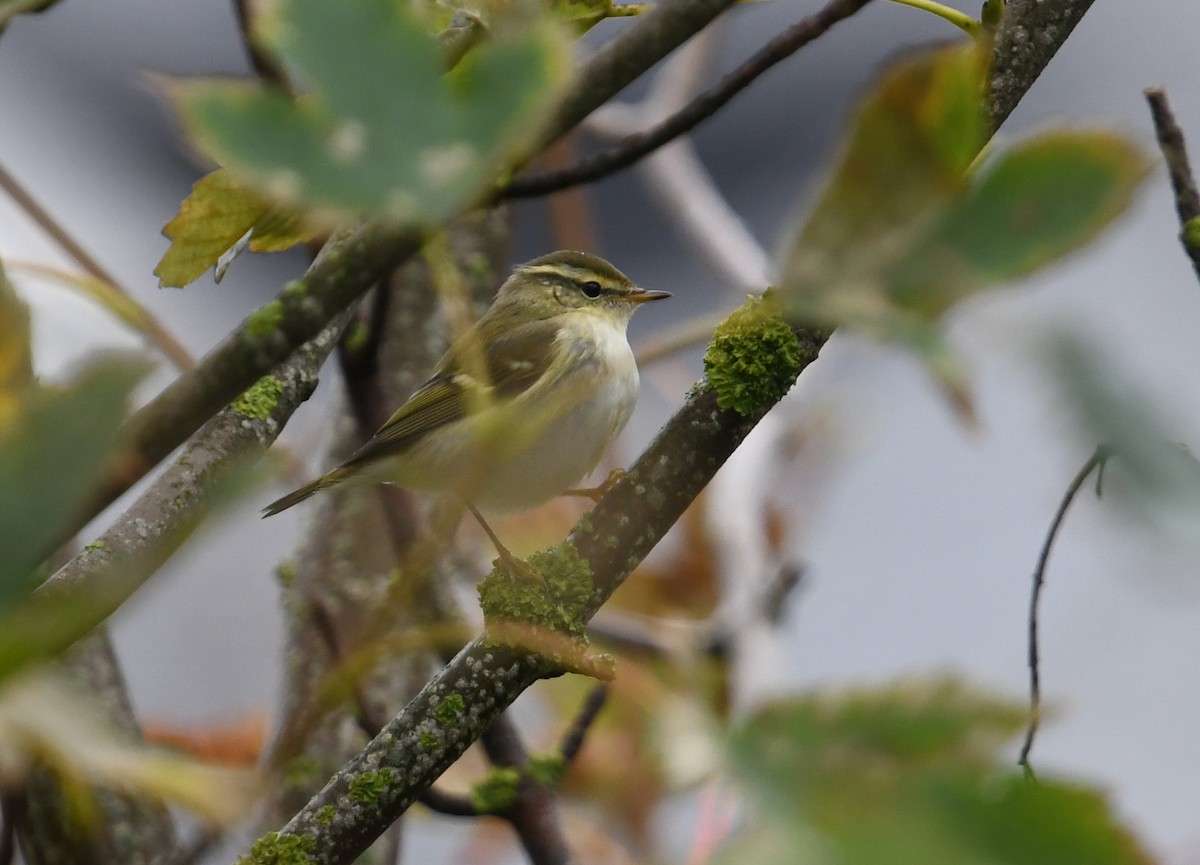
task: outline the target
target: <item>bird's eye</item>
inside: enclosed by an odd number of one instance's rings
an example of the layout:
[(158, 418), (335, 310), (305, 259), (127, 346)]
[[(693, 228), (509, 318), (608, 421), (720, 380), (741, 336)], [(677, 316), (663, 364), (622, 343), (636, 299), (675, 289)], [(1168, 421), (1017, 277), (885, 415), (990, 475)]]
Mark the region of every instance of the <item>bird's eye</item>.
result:
[(585, 296), (593, 299), (599, 297), (602, 291), (601, 285), (595, 281), (588, 281), (581, 284), (581, 289)]

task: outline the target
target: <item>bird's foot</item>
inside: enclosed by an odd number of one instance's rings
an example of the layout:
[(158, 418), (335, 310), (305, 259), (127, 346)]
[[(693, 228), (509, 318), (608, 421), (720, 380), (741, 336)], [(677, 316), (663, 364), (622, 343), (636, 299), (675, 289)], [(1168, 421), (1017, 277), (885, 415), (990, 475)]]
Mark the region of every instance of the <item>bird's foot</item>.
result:
[(601, 484), (595, 487), (587, 488), (575, 488), (564, 491), (563, 495), (578, 496), (590, 498), (594, 503), (598, 503), (603, 496), (609, 492), (626, 474), (624, 469), (617, 468), (612, 470)]

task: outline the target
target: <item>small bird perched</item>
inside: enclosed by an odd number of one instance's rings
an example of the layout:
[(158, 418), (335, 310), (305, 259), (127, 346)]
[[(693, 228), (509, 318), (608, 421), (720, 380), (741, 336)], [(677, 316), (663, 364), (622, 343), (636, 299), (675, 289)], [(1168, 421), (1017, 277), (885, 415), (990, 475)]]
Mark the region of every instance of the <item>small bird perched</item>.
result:
[(625, 330), (639, 304), (671, 296), (666, 292), (641, 289), (606, 260), (582, 252), (558, 251), (516, 267), (485, 314), (451, 346), (428, 381), (407, 400), (363, 447), (337, 468), (265, 507), (264, 517), (289, 508), (319, 491), (348, 481), (389, 482), (416, 490), (459, 494), (496, 542), (477, 510), (507, 511), (531, 508), (561, 494), (593, 470), (609, 444), (630, 419), (639, 391), (639, 376)]

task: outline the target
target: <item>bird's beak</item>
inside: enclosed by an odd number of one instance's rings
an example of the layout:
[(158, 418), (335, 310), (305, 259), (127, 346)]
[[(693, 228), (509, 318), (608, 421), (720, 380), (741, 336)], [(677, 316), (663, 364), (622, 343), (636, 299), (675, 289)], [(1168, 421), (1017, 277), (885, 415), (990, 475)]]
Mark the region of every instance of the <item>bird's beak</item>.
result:
[(627, 299), (634, 304), (641, 304), (646, 302), (668, 298), (672, 296), (670, 292), (655, 290), (649, 290), (636, 288), (631, 294), (627, 295)]

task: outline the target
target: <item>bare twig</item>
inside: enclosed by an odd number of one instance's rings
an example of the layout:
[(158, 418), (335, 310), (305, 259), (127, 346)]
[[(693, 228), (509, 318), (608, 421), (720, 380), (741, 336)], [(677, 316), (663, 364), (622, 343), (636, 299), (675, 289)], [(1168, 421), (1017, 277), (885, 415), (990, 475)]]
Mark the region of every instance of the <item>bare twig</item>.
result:
[(581, 749), (587, 733), (607, 701), (610, 689), (606, 683), (599, 683), (591, 689), (574, 721), (561, 740), (559, 750), (564, 761), (569, 763), (575, 759)]
[(1164, 89), (1152, 88), (1144, 92), (1150, 107), (1158, 141), (1166, 163), (1175, 196), (1176, 209), (1182, 229), (1181, 238), (1184, 249), (1192, 262), (1198, 277), (1200, 277), (1200, 234), (1192, 221), (1200, 217), (1200, 195), (1191, 169), (1184, 136), (1171, 108)]
[(833, 0), (818, 12), (802, 20), (772, 40), (718, 84), (701, 95), (680, 111), (652, 129), (628, 137), (614, 147), (591, 156), (565, 169), (525, 175), (515, 178), (500, 194), (505, 198), (523, 198), (543, 195), (579, 184), (592, 182), (626, 167), (693, 128), (712, 115), (765, 72), (826, 32), (835, 24), (856, 13), (870, 0)]
[(1033, 578), (1029, 609), (1028, 630), (1028, 664), (1030, 672), (1030, 719), (1018, 761), (1028, 777), (1033, 778), (1034, 772), (1029, 757), (1040, 722), (1041, 700), (1039, 646), (1039, 609), (1042, 590), (1044, 585), (1046, 568), (1053, 545), (1070, 506), (1090, 474), (1095, 470), (1101, 472), (1110, 455), (1106, 447), (1100, 446), (1079, 470), (1069, 485), (1057, 509), (1039, 555)]

